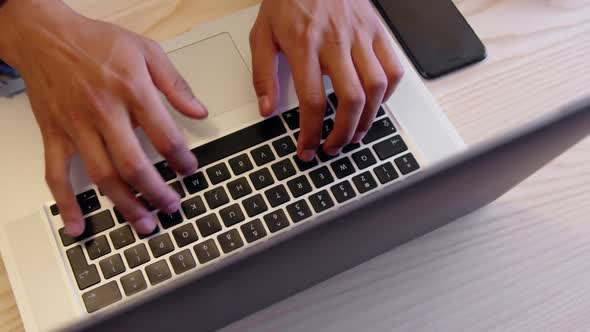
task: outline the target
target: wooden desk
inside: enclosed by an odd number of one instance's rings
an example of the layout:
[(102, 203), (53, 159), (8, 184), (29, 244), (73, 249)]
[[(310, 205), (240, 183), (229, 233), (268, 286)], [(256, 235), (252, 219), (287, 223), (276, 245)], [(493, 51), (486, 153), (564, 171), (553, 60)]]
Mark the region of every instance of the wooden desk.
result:
[[(355, 330), (390, 330), (394, 328), (412, 330), (555, 330), (590, 329), (590, 139), (564, 155), (492, 205), (424, 237), (379, 257), (316, 287), (233, 325), (229, 330)], [(468, 144), (476, 143), (536, 117), (578, 97), (590, 94), (590, 1), (584, 0), (454, 0), (488, 47), (489, 57), (483, 64), (427, 84)], [(194, 25), (254, 4), (258, 0), (69, 0), (71, 5), (86, 15), (116, 23), (159, 40), (163, 40), (190, 29)], [(0, 331), (22, 330), (22, 324), (0, 261)]]

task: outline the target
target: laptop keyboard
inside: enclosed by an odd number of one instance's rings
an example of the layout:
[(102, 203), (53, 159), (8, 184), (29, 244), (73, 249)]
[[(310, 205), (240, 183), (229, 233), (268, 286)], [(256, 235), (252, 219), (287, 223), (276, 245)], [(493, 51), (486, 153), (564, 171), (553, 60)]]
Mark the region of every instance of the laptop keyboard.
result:
[[(320, 214), (418, 171), (420, 166), (392, 119), (381, 108), (374, 123), (361, 144), (348, 145), (338, 157), (328, 156), (320, 150), (313, 162), (303, 162), (296, 155), (296, 142), (299, 132), (299, 110), (295, 109), (240, 130), (192, 150), (198, 156), (200, 168), (197, 173), (181, 179), (164, 160), (154, 165), (162, 177), (182, 197), (181, 210), (171, 214), (156, 212), (159, 226), (151, 235), (140, 236), (95, 188), (78, 195), (77, 199), (86, 217), (86, 230), (80, 237), (74, 238), (65, 234), (63, 228), (56, 229), (58, 242), (65, 254), (65, 263), (72, 276), (87, 312), (92, 313), (145, 291), (150, 288), (220, 260), (225, 256), (257, 243), (305, 222)], [(322, 135), (324, 140), (334, 127), (334, 108), (338, 100), (331, 94)], [(59, 218), (59, 211), (56, 205), (51, 205), (48, 210), (54, 218)], [(139, 198), (151, 212), (156, 210), (139, 194)]]

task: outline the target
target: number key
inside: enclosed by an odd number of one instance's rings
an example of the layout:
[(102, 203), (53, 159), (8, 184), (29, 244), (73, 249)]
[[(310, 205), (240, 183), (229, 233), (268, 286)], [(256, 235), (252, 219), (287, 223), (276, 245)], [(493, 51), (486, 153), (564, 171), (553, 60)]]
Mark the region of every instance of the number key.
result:
[(220, 256), (220, 253), (213, 239), (210, 239), (206, 241), (198, 244), (193, 248), (198, 259), (201, 264), (204, 264)]
[(253, 221), (245, 224), (241, 226), (241, 229), (247, 242), (250, 243), (254, 242), (263, 238), (267, 235), (267, 233), (262, 223), (259, 219)]

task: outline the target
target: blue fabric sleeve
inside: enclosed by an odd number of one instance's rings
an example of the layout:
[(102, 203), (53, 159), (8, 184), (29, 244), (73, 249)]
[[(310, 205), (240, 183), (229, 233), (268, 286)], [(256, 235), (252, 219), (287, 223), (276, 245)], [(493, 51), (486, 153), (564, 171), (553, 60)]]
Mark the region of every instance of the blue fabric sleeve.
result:
[(3, 75), (15, 78), (19, 77), (19, 74), (11, 67), (1, 60), (0, 61), (0, 75)]

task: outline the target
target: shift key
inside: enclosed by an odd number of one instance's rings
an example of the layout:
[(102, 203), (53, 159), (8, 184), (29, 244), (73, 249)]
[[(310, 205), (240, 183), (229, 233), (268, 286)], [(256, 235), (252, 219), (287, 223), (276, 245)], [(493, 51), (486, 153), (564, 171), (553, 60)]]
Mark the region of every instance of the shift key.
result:
[(106, 307), (122, 299), (122, 294), (115, 280), (111, 282), (106, 284), (83, 294), (82, 293), (82, 298), (86, 307), (88, 313), (92, 313), (96, 311)]

